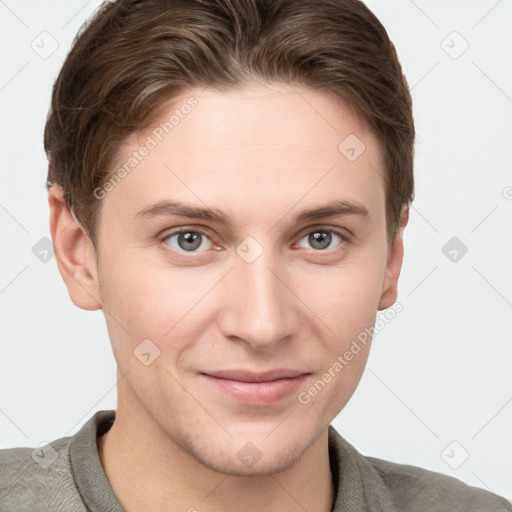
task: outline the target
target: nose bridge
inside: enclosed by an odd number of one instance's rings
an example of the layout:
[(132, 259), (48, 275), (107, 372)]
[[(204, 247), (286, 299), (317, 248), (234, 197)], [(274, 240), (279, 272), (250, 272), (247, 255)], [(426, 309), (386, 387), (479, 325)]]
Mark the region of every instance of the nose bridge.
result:
[(277, 343), (290, 334), (291, 318), (293, 305), (291, 300), (291, 293), (280, 279), (285, 280), (283, 276), (279, 278), (279, 271), (281, 267), (274, 252), (270, 246), (263, 248), (263, 244), (249, 237), (237, 247), (237, 254), (234, 267), (230, 273), (228, 286), (232, 291), (227, 293), (227, 303), (229, 323), (224, 326), (226, 335), (243, 339), (256, 348), (265, 348)]

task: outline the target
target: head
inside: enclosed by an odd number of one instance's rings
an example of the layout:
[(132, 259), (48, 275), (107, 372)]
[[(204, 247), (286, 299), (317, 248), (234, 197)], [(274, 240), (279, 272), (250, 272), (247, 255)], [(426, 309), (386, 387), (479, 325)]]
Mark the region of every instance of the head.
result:
[[(403, 251), (402, 233), (413, 196), (413, 157), (414, 129), (410, 94), (394, 48), (381, 24), (360, 0), (243, 0), (133, 1), (105, 2), (77, 37), (56, 82), (45, 133), (45, 146), (49, 159), (48, 184), (52, 233), (58, 265), (74, 304), (86, 310), (103, 309), (119, 370), (125, 376), (118, 386), (118, 412), (137, 412), (204, 465), (231, 474), (263, 474), (289, 467), (313, 443), (350, 399), (364, 370), (371, 342), (352, 344), (374, 324), (377, 312), (395, 304)], [(265, 406), (243, 403), (226, 395), (204, 375), (231, 368), (262, 372), (280, 368), (294, 369), (306, 376), (294, 393)], [(255, 467), (244, 467), (236, 454), (249, 439), (264, 455)], [(350, 360), (339, 360), (349, 350)]]

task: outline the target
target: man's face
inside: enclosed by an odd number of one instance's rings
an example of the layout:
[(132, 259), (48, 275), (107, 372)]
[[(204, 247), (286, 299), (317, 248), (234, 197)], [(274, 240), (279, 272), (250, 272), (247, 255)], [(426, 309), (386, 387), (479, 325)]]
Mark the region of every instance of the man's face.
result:
[[(388, 252), (386, 233), (383, 169), (377, 139), (355, 116), (353, 110), (323, 93), (278, 85), (226, 93), (205, 89), (184, 92), (149, 128), (130, 137), (120, 151), (113, 170), (128, 163), (129, 172), (105, 194), (99, 225), (98, 289), (119, 371), (126, 376), (118, 385), (118, 415), (139, 416), (137, 427), (151, 425), (207, 467), (230, 474), (261, 474), (288, 468), (314, 443), (347, 402), (357, 386), (366, 362), (370, 343), (358, 343), (360, 350), (342, 364), (340, 360), (361, 332), (374, 325), (377, 311), (394, 303), (387, 272)], [(277, 369), (293, 370), (303, 377), (264, 385), (240, 384), (206, 375), (229, 370), (264, 372)], [(219, 213), (231, 222), (183, 216), (160, 208), (160, 214), (138, 214), (163, 200)], [(336, 202), (349, 208), (343, 214), (296, 219), (303, 211), (331, 206)], [(244, 462), (242, 449), (261, 457), (252, 467)]]

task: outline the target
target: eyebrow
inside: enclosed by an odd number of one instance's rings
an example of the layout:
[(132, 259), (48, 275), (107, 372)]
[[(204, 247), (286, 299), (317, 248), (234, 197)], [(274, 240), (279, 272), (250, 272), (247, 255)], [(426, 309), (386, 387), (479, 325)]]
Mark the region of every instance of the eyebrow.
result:
[[(207, 221), (227, 226), (232, 228), (233, 223), (231, 218), (223, 212), (217, 209), (199, 207), (178, 201), (166, 200), (161, 200), (142, 209), (136, 214), (135, 219), (140, 220), (157, 217), (174, 216), (178, 216)], [(365, 219), (369, 219), (369, 212), (367, 208), (361, 204), (345, 200), (335, 200), (315, 208), (304, 209), (297, 213), (293, 218), (293, 223), (300, 223), (312, 220), (316, 220), (328, 217), (339, 216), (356, 215)]]

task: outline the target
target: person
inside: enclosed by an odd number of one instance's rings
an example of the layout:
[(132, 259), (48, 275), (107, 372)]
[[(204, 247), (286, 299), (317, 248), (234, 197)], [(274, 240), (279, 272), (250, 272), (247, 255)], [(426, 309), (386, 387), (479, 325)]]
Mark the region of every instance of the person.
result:
[(51, 232), (58, 267), (74, 305), (85, 310), (103, 310), (118, 370), (117, 410), (95, 412), (76, 434), (39, 447), (1, 450), (0, 510), (197, 511), (434, 511), (459, 510), (512, 511), (505, 498), (422, 468), (361, 455), (330, 423), (351, 399), (365, 368), (377, 312), (397, 306), (397, 286), (403, 258), (403, 235), (414, 194), (413, 162), (415, 133), (410, 93), (392, 42), (374, 14), (359, 0), (120, 0), (104, 3), (76, 38), (55, 83), (44, 139), (49, 165), (47, 181)]

